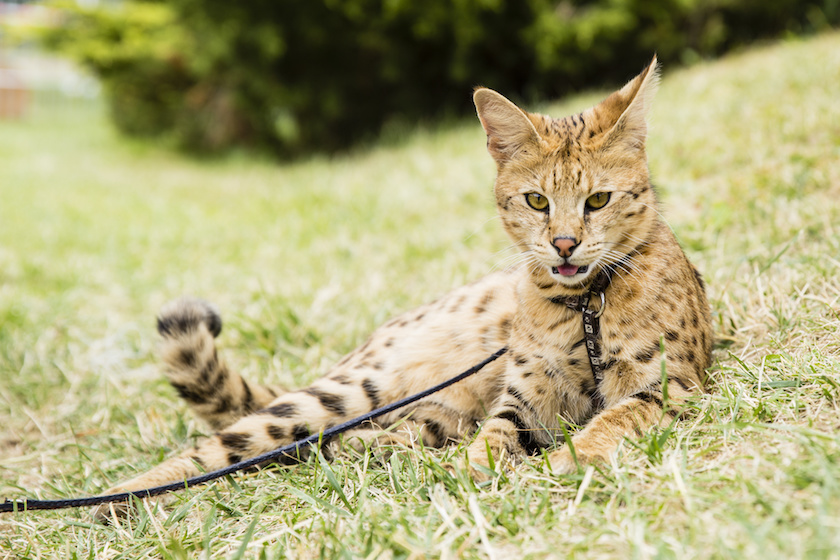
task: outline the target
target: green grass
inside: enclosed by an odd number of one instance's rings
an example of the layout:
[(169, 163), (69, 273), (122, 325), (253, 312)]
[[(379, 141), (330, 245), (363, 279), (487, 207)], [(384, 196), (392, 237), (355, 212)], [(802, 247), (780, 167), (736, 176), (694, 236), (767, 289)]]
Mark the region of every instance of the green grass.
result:
[[(712, 63), (666, 73), (653, 111), (649, 155), (666, 216), (709, 285), (718, 339), (709, 395), (697, 400), (689, 420), (624, 445), (618, 462), (578, 476), (555, 477), (536, 459), (482, 490), (440, 467), (460, 450), (405, 450), (384, 461), (347, 454), (328, 464), (317, 458), (294, 468), (263, 471), (179, 494), (165, 507), (150, 506), (135, 519), (117, 527), (92, 525), (85, 510), (0, 515), (0, 557), (19, 558), (399, 558), (416, 557), (467, 558), (840, 558), (840, 180), (840, 34), (755, 49)], [(227, 324), (220, 343), (227, 358), (247, 376), (300, 386), (314, 379), (383, 320), (485, 273), (504, 260), (508, 244), (495, 219), (491, 189), (494, 170), (477, 121), (414, 132), (405, 139), (334, 158), (282, 165), (242, 155), (201, 162), (116, 136), (96, 104), (37, 105), (27, 120), (0, 124), (0, 497), (59, 498), (91, 494), (151, 466), (205, 434), (157, 371), (153, 319), (159, 305), (185, 292), (218, 302)], [(541, 108), (560, 115), (582, 109), (602, 95), (598, 92)]]

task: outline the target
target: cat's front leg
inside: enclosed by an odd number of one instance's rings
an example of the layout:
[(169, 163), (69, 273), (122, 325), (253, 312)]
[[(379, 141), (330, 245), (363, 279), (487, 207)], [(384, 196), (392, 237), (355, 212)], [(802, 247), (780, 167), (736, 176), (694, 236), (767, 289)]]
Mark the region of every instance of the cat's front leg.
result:
[(617, 449), (621, 441), (626, 437), (640, 437), (644, 432), (657, 425), (667, 425), (678, 415), (686, 397), (696, 392), (690, 388), (685, 388), (686, 383), (669, 378), (668, 387), (668, 398), (664, 398), (660, 383), (643, 390), (636, 392), (630, 396), (617, 401), (594, 416), (582, 430), (571, 438), (571, 448), (567, 445), (551, 453), (548, 458), (553, 474), (565, 474), (575, 472), (579, 466), (600, 462), (608, 462)]
[(488, 480), (491, 476), (490, 470), (502, 469), (515, 465), (519, 457), (525, 454), (525, 450), (519, 442), (519, 430), (513, 422), (504, 417), (491, 417), (483, 423), (480, 433), (467, 450), (467, 462), (465, 466), (473, 479), (478, 482)]
[[(556, 402), (545, 397), (549, 394), (548, 377), (542, 375), (538, 378), (529, 371), (520, 371), (528, 368), (528, 362), (509, 363), (506, 375), (506, 386), (504, 391), (499, 397), (488, 419), (484, 421), (477, 436), (467, 451), (468, 470), (475, 480), (486, 480), (489, 476), (488, 470), (503, 469), (516, 463), (520, 457), (539, 448), (549, 442), (550, 438), (544, 428), (546, 418), (554, 418)], [(529, 365), (538, 369), (539, 365), (532, 363)]]

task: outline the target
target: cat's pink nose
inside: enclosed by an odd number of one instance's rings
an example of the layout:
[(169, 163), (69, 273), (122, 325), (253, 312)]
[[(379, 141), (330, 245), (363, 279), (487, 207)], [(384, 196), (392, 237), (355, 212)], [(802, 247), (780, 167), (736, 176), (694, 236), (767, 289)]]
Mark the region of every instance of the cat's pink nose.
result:
[(558, 236), (553, 240), (553, 244), (556, 248), (560, 256), (565, 257), (570, 257), (577, 245), (577, 241), (575, 237)]

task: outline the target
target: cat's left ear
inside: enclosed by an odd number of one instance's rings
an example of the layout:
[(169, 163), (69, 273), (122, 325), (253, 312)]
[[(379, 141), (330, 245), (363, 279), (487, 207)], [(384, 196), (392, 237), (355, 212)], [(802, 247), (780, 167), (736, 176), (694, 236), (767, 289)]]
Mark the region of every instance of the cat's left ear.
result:
[(611, 95), (595, 108), (602, 117), (606, 117), (606, 122), (602, 122), (602, 127), (606, 132), (601, 139), (601, 149), (611, 149), (615, 147), (634, 149), (643, 149), (647, 134), (647, 116), (659, 83), (659, 65), (655, 55), (648, 67), (618, 91)]
[(479, 119), (487, 135), (487, 149), (500, 167), (519, 154), (528, 150), (528, 148), (538, 146), (540, 138), (533, 124), (526, 114), (513, 103), (497, 92), (486, 88), (477, 88), (473, 97)]

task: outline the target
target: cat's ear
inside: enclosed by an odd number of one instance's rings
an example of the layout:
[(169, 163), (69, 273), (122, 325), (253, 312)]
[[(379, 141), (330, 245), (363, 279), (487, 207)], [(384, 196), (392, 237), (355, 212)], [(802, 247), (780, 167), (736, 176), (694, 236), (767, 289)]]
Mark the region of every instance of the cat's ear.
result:
[(487, 135), (487, 148), (489, 152), (499, 165), (503, 165), (518, 154), (531, 146), (535, 147), (540, 143), (540, 138), (533, 124), (524, 111), (500, 94), (487, 88), (477, 88), (473, 97), (479, 119)]
[(650, 64), (637, 76), (594, 108), (604, 134), (598, 139), (601, 149), (611, 149), (617, 147), (625, 149), (643, 149), (647, 133), (647, 116), (659, 82), (659, 66), (655, 55)]

